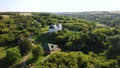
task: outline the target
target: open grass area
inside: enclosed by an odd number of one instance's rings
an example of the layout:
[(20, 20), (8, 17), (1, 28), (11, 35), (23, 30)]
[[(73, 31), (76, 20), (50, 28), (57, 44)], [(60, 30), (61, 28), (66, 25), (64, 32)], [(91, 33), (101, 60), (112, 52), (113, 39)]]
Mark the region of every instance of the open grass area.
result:
[(10, 15), (0, 15), (5, 19), (11, 18), (10, 17)]
[(23, 58), (24, 57), (21, 58), (15, 62), (11, 67), (10, 65), (10, 68), (19, 67), (20, 67), (19, 61), (20, 62)]
[(20, 15), (27, 16), (31, 16), (32, 14), (28, 12), (22, 12), (24, 13), (20, 13)]
[(41, 64), (41, 61), (45, 58), (44, 54), (43, 56), (39, 56), (39, 58), (38, 59), (34, 59), (32, 53), (31, 56), (29, 56), (27, 63), (28, 64), (33, 64), (35, 66), (39, 64), (40, 62)]

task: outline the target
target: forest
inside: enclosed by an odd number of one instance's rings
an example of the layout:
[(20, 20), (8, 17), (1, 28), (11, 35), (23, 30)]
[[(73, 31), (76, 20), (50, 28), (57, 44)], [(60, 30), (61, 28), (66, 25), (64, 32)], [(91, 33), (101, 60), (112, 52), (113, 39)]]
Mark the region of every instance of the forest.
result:
[[(28, 56), (24, 66), (26, 68), (31, 64), (36, 68), (120, 68), (120, 20), (120, 14), (117, 12), (94, 12), (68, 13), (50, 13), (30, 12), (1, 12), (0, 15), (0, 68), (20, 68), (23, 66), (22, 59), (23, 61), (26, 56)], [(58, 46), (61, 50), (51, 54), (45, 53), (44, 49), (42, 47), (44, 43), (49, 43), (58, 45)], [(62, 30), (52, 32), (48, 32), (50, 28), (50, 26), (54, 24), (59, 24), (57, 23), (62, 23)]]

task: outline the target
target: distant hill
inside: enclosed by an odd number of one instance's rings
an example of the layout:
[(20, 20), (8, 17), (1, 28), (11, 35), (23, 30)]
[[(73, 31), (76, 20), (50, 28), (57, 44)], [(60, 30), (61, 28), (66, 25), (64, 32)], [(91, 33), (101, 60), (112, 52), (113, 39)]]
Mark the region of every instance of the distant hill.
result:
[(120, 11), (95, 11), (91, 12), (68, 12), (58, 13), (54, 13), (56, 14), (62, 16), (60, 15), (68, 16), (72, 16), (76, 18), (78, 18), (90, 20), (96, 22), (101, 22), (99, 23), (104, 24), (114, 27), (119, 27), (120, 25)]

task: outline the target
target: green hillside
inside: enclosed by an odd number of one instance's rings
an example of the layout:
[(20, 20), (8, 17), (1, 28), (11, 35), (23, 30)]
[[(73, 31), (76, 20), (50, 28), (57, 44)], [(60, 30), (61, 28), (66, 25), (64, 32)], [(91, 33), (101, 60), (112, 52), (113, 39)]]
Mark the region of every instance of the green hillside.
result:
[[(90, 21), (87, 19), (81, 18), (84, 16), (88, 16), (83, 13), (83, 16), (81, 17), (76, 18), (68, 15), (69, 16), (60, 15), (56, 15), (52, 13), (38, 13), (33, 12), (29, 13), (25, 12), (26, 13), (14, 12), (10, 12), (2, 13), (1, 11), (0, 16), (0, 67), (5, 68), (16, 68), (32, 66), (36, 68), (119, 68), (120, 66), (120, 32), (119, 23), (115, 23), (115, 25), (118, 25), (118, 26), (112, 27), (110, 26), (115, 26), (112, 24), (107, 24), (100, 21), (99, 20), (95, 21)], [(61, 52), (46, 53), (42, 46), (44, 43), (48, 43), (57, 45)], [(62, 30), (61, 30), (54, 32), (49, 32), (50, 26), (54, 24), (59, 24), (57, 23), (62, 23)], [(95, 14), (94, 13), (93, 17), (97, 19), (99, 18), (95, 17), (94, 16), (99, 14)], [(109, 16), (104, 16), (108, 18), (112, 16), (111, 15)], [(118, 21), (119, 17), (118, 20), (114, 19), (114, 21)], [(115, 15), (119, 16), (119, 13)], [(111, 20), (105, 20), (108, 22)], [(8, 17), (3, 17), (3, 16), (7, 16)], [(100, 22), (101, 23), (96, 23), (96, 22)], [(100, 18), (100, 19), (104, 20), (101, 18)]]
[(92, 12), (74, 12), (68, 13), (70, 12), (66, 13), (53, 13), (58, 15), (62, 16), (60, 15), (67, 16), (71, 16), (77, 18), (84, 19), (92, 21), (101, 23), (102, 24), (103, 24), (114, 27), (120, 27), (120, 21), (119, 23), (120, 19), (120, 12), (118, 11), (119, 12), (115, 11), (117, 12), (113, 11), (114, 12), (110, 11), (112, 12), (106, 11), (92, 11), (94, 12), (90, 11)]

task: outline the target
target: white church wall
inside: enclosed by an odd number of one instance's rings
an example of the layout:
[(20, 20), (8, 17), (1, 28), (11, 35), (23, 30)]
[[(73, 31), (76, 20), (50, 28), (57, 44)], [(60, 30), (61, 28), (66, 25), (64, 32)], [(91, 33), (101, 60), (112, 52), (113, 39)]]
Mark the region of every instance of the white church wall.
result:
[(58, 30), (62, 30), (62, 23), (59, 23), (57, 26), (56, 24), (52, 26), (55, 28), (50, 28), (48, 32), (57, 32)]

